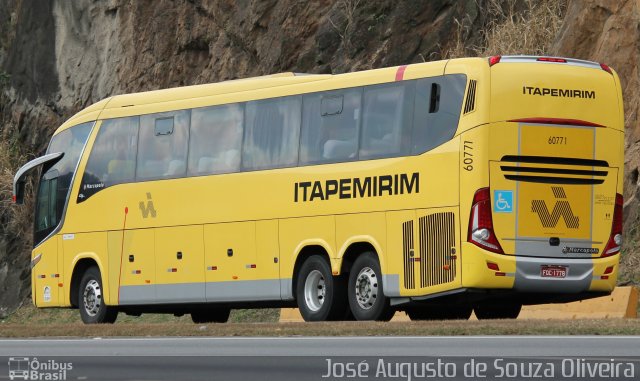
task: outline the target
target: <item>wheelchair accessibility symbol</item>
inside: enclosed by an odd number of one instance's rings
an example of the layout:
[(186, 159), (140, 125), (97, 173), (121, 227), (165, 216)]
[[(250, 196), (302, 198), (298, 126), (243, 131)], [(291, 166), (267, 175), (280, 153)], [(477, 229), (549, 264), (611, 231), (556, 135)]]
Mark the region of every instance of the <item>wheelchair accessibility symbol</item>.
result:
[(497, 213), (513, 213), (513, 191), (499, 190), (494, 190), (494, 206), (493, 210)]

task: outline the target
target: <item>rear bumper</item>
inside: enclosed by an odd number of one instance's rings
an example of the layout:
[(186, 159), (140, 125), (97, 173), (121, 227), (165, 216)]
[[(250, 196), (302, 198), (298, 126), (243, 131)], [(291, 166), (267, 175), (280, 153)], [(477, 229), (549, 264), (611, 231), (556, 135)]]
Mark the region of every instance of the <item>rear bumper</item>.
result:
[[(617, 278), (619, 255), (603, 258), (552, 258), (530, 257), (497, 254), (488, 252), (468, 243), (463, 243), (463, 250), (462, 287), (467, 288), (494, 289), (509, 289), (519, 292), (529, 293), (572, 294), (587, 292), (610, 292), (614, 289)], [(541, 269), (542, 265), (555, 266), (565, 266), (568, 270), (565, 278), (550, 278), (541, 276)], [(493, 263), (498, 265), (499, 271), (489, 269), (486, 263)], [(604, 272), (609, 266), (614, 270), (608, 274)]]

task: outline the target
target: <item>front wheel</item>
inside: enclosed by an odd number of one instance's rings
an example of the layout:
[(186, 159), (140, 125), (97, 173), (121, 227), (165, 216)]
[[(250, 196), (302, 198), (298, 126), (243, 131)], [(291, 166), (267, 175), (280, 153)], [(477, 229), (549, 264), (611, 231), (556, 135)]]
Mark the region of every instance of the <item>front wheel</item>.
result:
[(395, 313), (394, 309), (390, 306), (390, 299), (385, 296), (383, 286), (381, 270), (377, 257), (371, 252), (367, 252), (360, 255), (355, 261), (352, 267), (349, 275), (348, 290), (348, 297), (351, 310), (356, 320), (368, 320), (387, 321), (391, 319)]
[(86, 324), (99, 324), (106, 323), (111, 324), (116, 321), (118, 312), (116, 308), (107, 306), (103, 299), (103, 292), (100, 270), (95, 266), (89, 268), (84, 274), (80, 283), (79, 294), (79, 310), (82, 321)]

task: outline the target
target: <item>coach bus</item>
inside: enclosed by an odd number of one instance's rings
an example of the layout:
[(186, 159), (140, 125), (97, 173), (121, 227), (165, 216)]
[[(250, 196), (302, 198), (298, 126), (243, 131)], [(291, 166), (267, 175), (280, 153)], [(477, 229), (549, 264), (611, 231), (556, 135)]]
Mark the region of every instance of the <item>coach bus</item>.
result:
[(14, 202), (23, 202), (26, 174), (39, 167), (32, 258), (32, 298), (37, 307), (77, 307), (84, 323), (112, 323), (120, 312), (135, 315), (150, 312), (190, 314), (194, 322), (226, 322), (232, 308), (298, 307), (305, 320), (389, 320), (395, 311), (405, 311), (412, 320), (469, 318), (473, 310), (478, 318), (517, 318), (522, 305), (573, 301), (611, 293), (616, 283), (622, 237), (623, 110), (619, 78), (604, 64), (565, 58), (519, 56), (456, 59), (334, 75), (283, 74), (110, 97), (82, 110), (56, 130), (45, 154), (22, 167), (14, 178)]

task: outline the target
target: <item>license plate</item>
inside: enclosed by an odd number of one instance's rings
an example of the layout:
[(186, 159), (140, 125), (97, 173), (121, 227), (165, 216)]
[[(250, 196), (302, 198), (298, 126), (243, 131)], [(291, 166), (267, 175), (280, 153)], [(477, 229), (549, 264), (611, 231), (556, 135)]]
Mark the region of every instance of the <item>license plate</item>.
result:
[(543, 266), (545, 265), (541, 266), (541, 277), (560, 278), (565, 278), (567, 274), (568, 268), (564, 266)]

